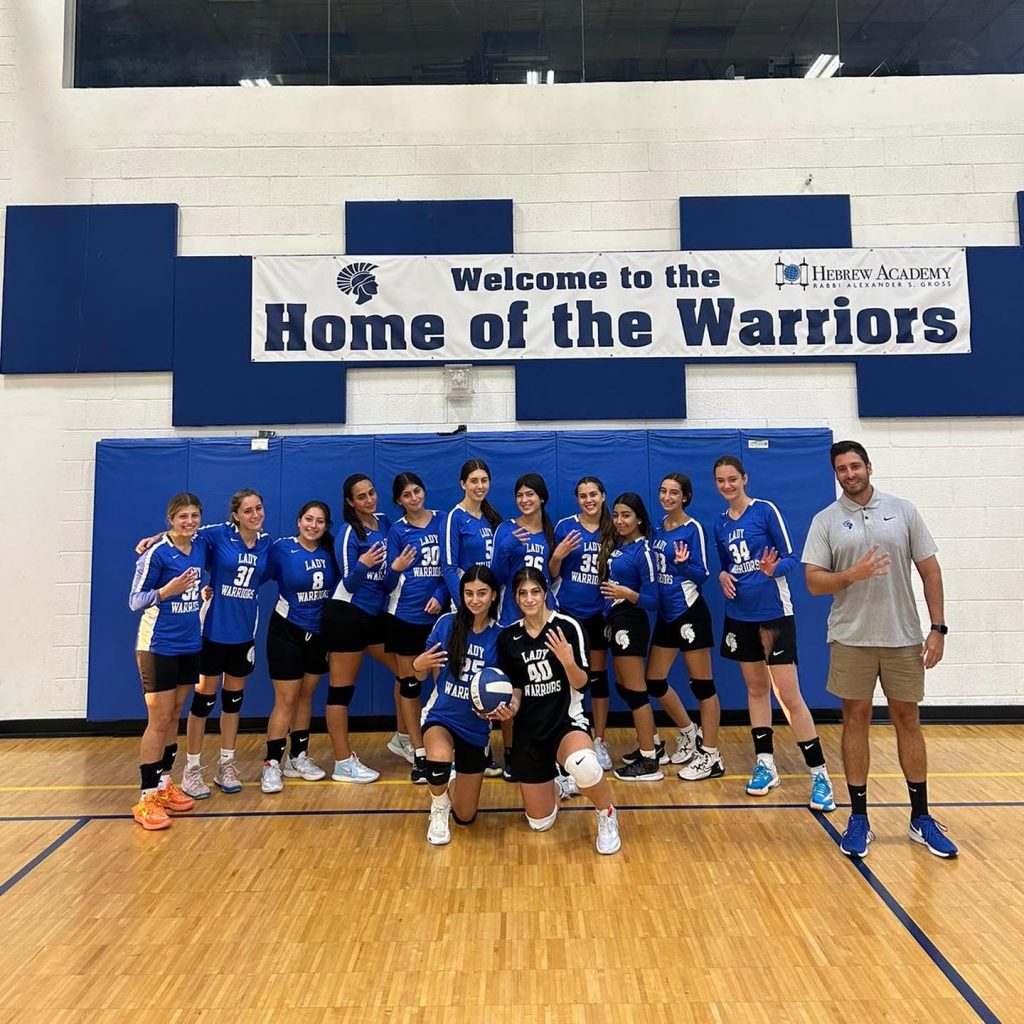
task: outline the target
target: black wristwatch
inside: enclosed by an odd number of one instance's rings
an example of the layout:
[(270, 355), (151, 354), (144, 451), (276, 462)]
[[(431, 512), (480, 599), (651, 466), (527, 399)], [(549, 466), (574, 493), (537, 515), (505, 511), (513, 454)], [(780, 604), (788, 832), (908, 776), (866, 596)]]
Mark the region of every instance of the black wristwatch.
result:
[(930, 626), (930, 630), (938, 633), (943, 636), (947, 635), (949, 631), (948, 626), (944, 624), (940, 624), (932, 623)]

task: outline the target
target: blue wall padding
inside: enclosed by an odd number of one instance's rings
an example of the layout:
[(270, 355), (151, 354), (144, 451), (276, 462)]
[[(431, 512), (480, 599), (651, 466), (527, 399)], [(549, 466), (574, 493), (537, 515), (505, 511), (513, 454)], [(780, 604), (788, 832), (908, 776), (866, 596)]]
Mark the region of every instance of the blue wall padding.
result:
[(680, 231), (680, 250), (730, 250), (812, 248), (846, 248), (852, 245), (849, 195), (785, 195), (765, 196), (681, 197), (679, 201)]
[(345, 366), (340, 363), (255, 363), (251, 361), (251, 257), (184, 257), (177, 259), (174, 294), (174, 377), (172, 419), (174, 426), (344, 423), (346, 406)]
[(172, 309), (178, 209), (176, 204), (133, 205), (13, 206), (7, 208), (4, 266), (1, 372), (6, 374), (165, 371), (171, 368), (173, 329)]
[(1021, 317), (1013, 302), (1024, 282), (1024, 247), (968, 247), (967, 258), (971, 311), (971, 354), (930, 358), (868, 357), (857, 361), (858, 406), (860, 417), (965, 416), (1018, 416), (1024, 413), (1024, 389), (1021, 385), (1024, 368)]
[(347, 255), (438, 255), (499, 254), (512, 252), (513, 222), (513, 205), (511, 199), (476, 199), (466, 200), (376, 201), (348, 201), (345, 205), (345, 245)]
[[(390, 500), (393, 473), (410, 468), (425, 479), (429, 506), (445, 510), (461, 496), (457, 470), (468, 457), (482, 457), (492, 469), (492, 503), (508, 518), (516, 513), (512, 490), (517, 475), (539, 470), (548, 483), (552, 519), (575, 512), (574, 487), (580, 476), (591, 473), (604, 479), (610, 503), (621, 489), (641, 492), (653, 519), (661, 521), (657, 493), (664, 472), (683, 471), (692, 477), (695, 495), (691, 510), (707, 528), (712, 575), (705, 592), (719, 630), (723, 606), (710, 532), (724, 505), (713, 487), (711, 464), (719, 454), (740, 454), (751, 474), (750, 493), (776, 501), (787, 518), (798, 553), (813, 513), (833, 500), (834, 486), (827, 453), (832, 434), (827, 430), (758, 431), (700, 431), (552, 432), (435, 436), (409, 435), (274, 438), (266, 452), (252, 452), (249, 439), (104, 440), (97, 447), (91, 604), (88, 718), (97, 721), (143, 718), (144, 708), (132, 654), (138, 617), (128, 610), (127, 598), (136, 556), (133, 551), (137, 539), (161, 529), (167, 499), (178, 490), (194, 490), (204, 502), (204, 522), (224, 521), (232, 492), (248, 486), (262, 493), (267, 510), (266, 529), (276, 536), (294, 534), (297, 507), (312, 497), (328, 501), (333, 507), (336, 533), (343, 529), (340, 491), (344, 477), (357, 471), (371, 476), (380, 492), (379, 510), (398, 516)], [(807, 596), (800, 571), (791, 578), (797, 617), (804, 694), (812, 707), (834, 706), (824, 689), (827, 665), (824, 624), (828, 602)], [(247, 688), (245, 715), (266, 716), (272, 707), (272, 692), (265, 668), (265, 631), (275, 599), (272, 583), (262, 588), (256, 669)], [(366, 658), (352, 707), (354, 715), (387, 715), (394, 709), (390, 676)], [(738, 668), (714, 654), (715, 673), (725, 708), (745, 708), (745, 691)], [(681, 659), (671, 675), (686, 704), (692, 704)], [(321, 684), (313, 709), (321, 714), (327, 684)], [(770, 441), (768, 449), (748, 447), (750, 439)], [(623, 710), (616, 696), (612, 708)]]

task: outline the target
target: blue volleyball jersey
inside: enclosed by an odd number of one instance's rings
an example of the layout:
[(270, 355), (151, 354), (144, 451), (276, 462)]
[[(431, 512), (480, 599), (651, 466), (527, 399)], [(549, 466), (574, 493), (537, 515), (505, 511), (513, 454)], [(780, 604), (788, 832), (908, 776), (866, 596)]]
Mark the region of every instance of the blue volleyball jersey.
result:
[(336, 554), (341, 576), (333, 595), (333, 599), (347, 602), (372, 616), (382, 613), (387, 596), (386, 583), (388, 565), (387, 558), (371, 570), (358, 559), (373, 545), (386, 542), (391, 526), (389, 518), (381, 513), (375, 513), (376, 527), (365, 530), (366, 538), (361, 540), (354, 529), (349, 523), (336, 542)]
[[(794, 614), (789, 585), (785, 577), (799, 564), (793, 550), (788, 530), (779, 509), (769, 501), (754, 498), (738, 520), (731, 519), (726, 509), (715, 523), (715, 540), (722, 570), (732, 574), (736, 587), (736, 598), (726, 601), (726, 615), (736, 620), (762, 622)], [(781, 560), (771, 578), (759, 571), (761, 557), (766, 548), (776, 548)]]
[[(658, 592), (653, 558), (646, 538), (640, 537), (633, 541), (615, 548), (609, 556), (608, 569), (608, 581), (619, 584), (637, 592), (640, 597), (634, 607), (651, 612), (656, 611), (658, 604)], [(632, 603), (621, 599), (604, 599), (604, 611), (606, 618), (619, 606), (633, 607)]]
[[(132, 611), (143, 611), (137, 634), (136, 650), (171, 656), (197, 653), (201, 647), (201, 625), (199, 616), (201, 605), (201, 575), (207, 552), (205, 542), (193, 540), (188, 556), (180, 551), (166, 534), (138, 558), (128, 603)], [(157, 591), (190, 568), (201, 570), (196, 584), (181, 594), (160, 602)]]
[[(501, 628), (492, 619), (481, 633), (468, 632), (467, 649), (462, 671), (458, 678), (453, 677), (447, 666), (441, 669), (438, 675), (435, 689), (423, 712), (424, 727), (433, 721), (444, 725), (465, 741), (479, 747), (487, 746), (492, 723), (477, 716), (471, 700), (469, 683), (475, 673), (484, 667), (497, 665), (497, 643)], [(447, 650), (456, 615), (448, 612), (437, 620), (426, 643), (426, 650), (440, 642), (442, 650)]]
[(578, 514), (560, 520), (555, 526), (554, 537), (556, 547), (573, 529), (581, 533), (580, 545), (562, 560), (558, 576), (553, 582), (553, 589), (559, 609), (578, 619), (582, 620), (603, 612), (604, 599), (600, 592), (599, 557), (601, 543), (600, 528), (590, 531), (582, 523)]
[[(667, 530), (664, 521), (655, 531), (650, 545), (655, 562), (659, 592), (659, 618), (670, 623), (684, 614), (698, 599), (702, 587), (709, 577), (705, 536), (703, 528), (697, 520), (691, 518), (688, 522)], [(690, 554), (684, 563), (675, 562), (675, 546), (679, 542), (687, 545)]]
[(521, 614), (511, 590), (511, 583), (516, 573), (525, 566), (531, 566), (541, 571), (549, 585), (546, 604), (550, 608), (556, 607), (548, 565), (549, 547), (544, 531), (530, 533), (526, 541), (520, 540), (515, 531), (520, 528), (514, 520), (508, 520), (500, 524), (495, 532), (493, 555), (491, 566), (501, 588), (498, 615), (499, 626), (506, 626), (520, 619)]
[(338, 579), (338, 575), (331, 552), (321, 545), (315, 552), (310, 552), (300, 544), (297, 537), (279, 538), (272, 546), (270, 560), (270, 574), (278, 585), (278, 600), (274, 610), (281, 616), (306, 632), (316, 634), (320, 633), (320, 620), (323, 603), (329, 599)]
[(203, 636), (218, 643), (233, 644), (251, 641), (255, 636), (258, 620), (258, 589), (269, 577), (269, 558), (273, 539), (261, 530), (257, 535), (252, 548), (247, 547), (236, 524), (226, 523), (201, 528), (196, 534), (208, 544), (209, 552), (207, 560), (213, 596), (203, 620)]
[[(440, 532), (443, 517), (436, 511), (431, 511), (429, 523), (423, 527), (416, 527), (403, 516), (392, 527), (387, 536), (387, 562), (388, 569), (386, 585), (390, 590), (387, 611), (402, 621), (423, 625), (435, 622), (437, 615), (426, 612), (425, 607), (432, 597), (436, 599), (444, 609), (448, 607), (448, 590), (442, 575), (440, 560)], [(417, 548), (416, 560), (400, 574), (389, 568), (407, 545)]]
[(441, 557), (442, 573), (450, 595), (457, 606), (460, 600), (459, 587), (461, 577), (466, 570), (476, 564), (491, 566), (492, 558), (494, 531), (485, 516), (475, 517), (460, 506), (455, 506), (445, 517), (443, 535), (441, 541)]

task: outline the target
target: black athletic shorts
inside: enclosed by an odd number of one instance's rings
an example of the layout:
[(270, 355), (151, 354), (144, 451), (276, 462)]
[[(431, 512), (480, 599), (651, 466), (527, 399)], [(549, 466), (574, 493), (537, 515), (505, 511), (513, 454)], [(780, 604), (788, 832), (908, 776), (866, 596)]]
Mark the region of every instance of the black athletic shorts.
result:
[(557, 752), (562, 739), (571, 732), (581, 732), (589, 736), (590, 732), (587, 726), (565, 716), (555, 727), (538, 734), (520, 727), (522, 723), (515, 723), (513, 728), (512, 773), (516, 781), (528, 784), (535, 784), (553, 781), (557, 773)]
[(439, 721), (432, 721), (428, 718), (423, 727), (424, 738), (430, 729), (437, 728), (445, 729), (453, 742), (455, 773), (460, 774), (482, 774), (490, 760), (489, 748), (474, 745), (468, 742), (451, 729), (446, 723)]
[(332, 599), (324, 603), (321, 620), (321, 636), (328, 652), (351, 653), (364, 651), (368, 647), (385, 643), (387, 614), (372, 616), (351, 603)]
[(200, 673), (205, 676), (218, 676), (224, 674), (243, 679), (253, 672), (255, 662), (254, 641), (231, 644), (220, 643), (203, 636), (200, 658)]
[(272, 680), (300, 680), (306, 675), (322, 675), (327, 672), (328, 665), (326, 648), (319, 634), (308, 632), (274, 611), (269, 623), (266, 645), (268, 671)]
[(621, 604), (614, 607), (607, 623), (606, 633), (612, 657), (633, 656), (643, 658), (647, 655), (651, 633), (647, 613), (628, 602), (623, 602), (628, 606), (624, 609)]
[(392, 654), (414, 657), (426, 651), (426, 642), (433, 628), (433, 623), (424, 624), (414, 623), (403, 620), (391, 615), (386, 615), (386, 628), (385, 651)]
[(198, 684), (200, 669), (200, 652), (180, 655), (163, 655), (148, 651), (137, 651), (136, 654), (139, 673), (144, 693), (157, 693), (173, 690), (180, 686), (194, 686)]
[(761, 622), (750, 622), (725, 618), (720, 653), (726, 659), (741, 662), (757, 662), (766, 661), (768, 665), (798, 664), (794, 615), (789, 615)]
[(606, 630), (607, 624), (602, 613), (599, 612), (587, 618), (580, 618), (568, 610), (560, 609), (566, 614), (576, 618), (584, 630), (589, 651), (607, 651), (609, 644)]
[(658, 647), (678, 650), (684, 653), (713, 647), (714, 640), (710, 610), (703, 597), (699, 596), (697, 600), (686, 612), (671, 622), (667, 622), (659, 618), (656, 622), (651, 643)]

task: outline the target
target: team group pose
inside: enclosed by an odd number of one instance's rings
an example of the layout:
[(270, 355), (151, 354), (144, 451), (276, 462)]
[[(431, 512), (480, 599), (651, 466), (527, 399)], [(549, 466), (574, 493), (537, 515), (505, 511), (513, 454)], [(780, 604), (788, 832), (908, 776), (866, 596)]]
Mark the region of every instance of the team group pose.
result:
[[(560, 801), (581, 793), (595, 806), (597, 852), (614, 855), (622, 844), (606, 772), (614, 767), (606, 738), (610, 653), (617, 691), (632, 714), (637, 744), (613, 771), (618, 780), (656, 782), (670, 760), (686, 782), (722, 777), (726, 771), (718, 741), (721, 712), (710, 658), (715, 634), (702, 590), (711, 578), (706, 529), (688, 513), (694, 486), (683, 472), (667, 472), (659, 484), (660, 520), (654, 524), (639, 493), (624, 491), (609, 504), (600, 478), (584, 475), (574, 487), (579, 512), (552, 524), (547, 483), (536, 472), (520, 475), (512, 491), (519, 515), (505, 522), (487, 500), (492, 476), (485, 462), (471, 458), (459, 471), (464, 498), (446, 514), (427, 507), (424, 481), (410, 469), (393, 478), (392, 499), (403, 515), (394, 523), (377, 510), (377, 491), (368, 475), (352, 474), (342, 484), (344, 527), (335, 538), (329, 504), (311, 499), (298, 510), (295, 535), (274, 541), (262, 530), (265, 514), (260, 494), (245, 488), (232, 496), (228, 522), (202, 528), (200, 498), (181, 492), (167, 504), (167, 532), (142, 541), (129, 606), (143, 612), (135, 650), (149, 718), (140, 746), (141, 796), (132, 813), (144, 829), (162, 829), (209, 794), (201, 763), (202, 736), (222, 677), (221, 750), (213, 782), (227, 794), (242, 789), (233, 752), (245, 679), (253, 669), (259, 586), (273, 580), (278, 596), (267, 634), (266, 658), (275, 693), (261, 778), (263, 793), (280, 793), (286, 777), (320, 781), (326, 773), (309, 754), (311, 707), (318, 681), (329, 672), (325, 718), (334, 756), (332, 780), (366, 785), (380, 776), (351, 749), (347, 713), (365, 652), (394, 676), (402, 756), (413, 754), (411, 780), (430, 790), (428, 844), (449, 844), (452, 822), (468, 827), (476, 816), (484, 776), (502, 773), (491, 758), (490, 739), (495, 722), (504, 732), (504, 777), (519, 784), (529, 828), (540, 833), (554, 826)], [(843, 748), (854, 811), (841, 848), (851, 856), (865, 856), (871, 837), (866, 816), (866, 728), (874, 679), (881, 677), (893, 714), (913, 805), (910, 837), (941, 857), (958, 852), (927, 810), (924, 752), (916, 712), (923, 677), (909, 662), (929, 667), (941, 657), (942, 597), (934, 544), (917, 517), (907, 540), (861, 536), (831, 521), (882, 502), (905, 508), (869, 488), (870, 464), (860, 446), (845, 441), (832, 460), (845, 496), (816, 518), (803, 555), (811, 592), (838, 595), (829, 624), (833, 650), (829, 689), (844, 699)], [(762, 797), (781, 783), (774, 761), (773, 694), (783, 710), (809, 771), (811, 808), (835, 810), (832, 781), (797, 675), (796, 627), (787, 576), (799, 565), (783, 515), (774, 503), (747, 495), (748, 476), (739, 458), (725, 454), (713, 464), (714, 486), (727, 504), (712, 529), (725, 605), (719, 654), (738, 664), (747, 689), (754, 762), (746, 793)], [(902, 575), (892, 589), (889, 572), (895, 558), (920, 569), (934, 622), (922, 659), (913, 601)], [(475, 677), (484, 668), (506, 673), (512, 696), (487, 715), (477, 710), (471, 697)], [(189, 693), (188, 758), (180, 789), (171, 779), (180, 712)], [(693, 723), (668, 677), (680, 653), (701, 714)], [(655, 727), (652, 697), (679, 729), (671, 754)], [(895, 625), (864, 601), (869, 584), (901, 612)], [(584, 692), (590, 691), (590, 720), (584, 712)]]

